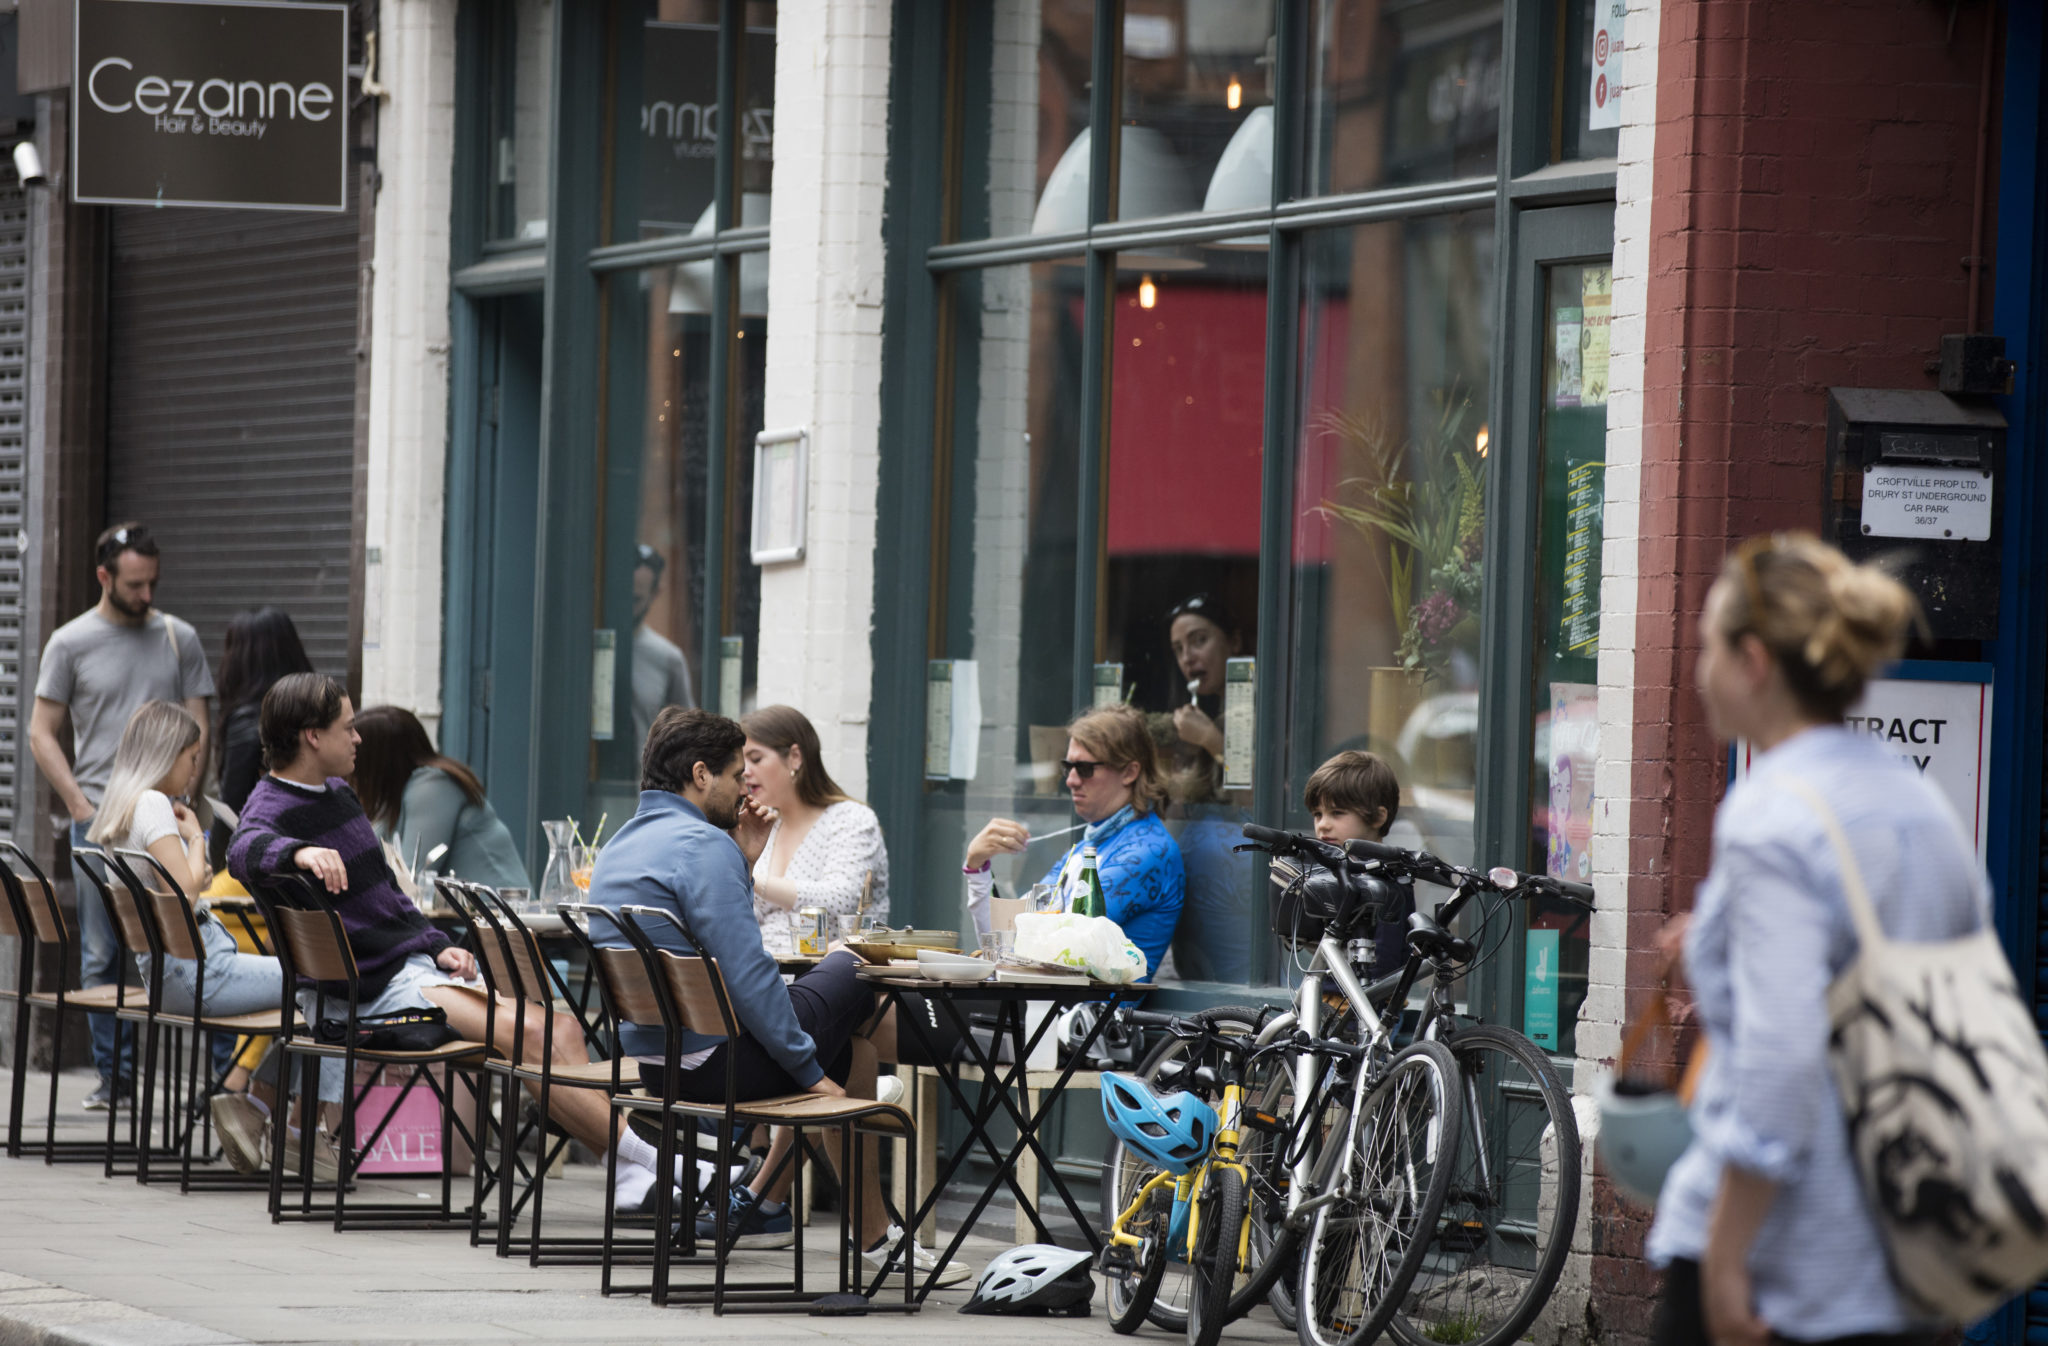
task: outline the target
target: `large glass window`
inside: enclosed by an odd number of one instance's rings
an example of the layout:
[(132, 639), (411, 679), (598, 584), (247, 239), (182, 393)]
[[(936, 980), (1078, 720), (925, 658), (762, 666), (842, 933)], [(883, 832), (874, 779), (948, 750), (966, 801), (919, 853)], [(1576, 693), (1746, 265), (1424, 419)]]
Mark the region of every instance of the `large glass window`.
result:
[[(1105, 665), (1095, 694), (1110, 686), (1147, 713), (1168, 777), (1169, 801), (1162, 813), (1181, 848), (1187, 890), (1170, 963), (1156, 977), (1243, 983), (1254, 980), (1249, 932), (1255, 885), (1254, 863), (1232, 851), (1250, 814), (1250, 765), (1256, 746), (1249, 721), (1231, 716), (1230, 660), (1252, 657), (1257, 642), (1267, 264), (1263, 251), (1206, 247), (1200, 270), (1150, 275), (1141, 256), (1125, 257), (1113, 302), (1110, 342), (1110, 419), (1104, 514), (1099, 653)], [(1251, 686), (1240, 683), (1234, 697), (1241, 703)]]
[[(645, 3), (638, 52), (629, 54), (633, 67), (621, 72), (621, 83), (636, 82), (637, 133), (631, 129), (615, 159), (614, 242), (677, 235), (709, 238), (716, 232), (715, 203), (720, 132), (718, 91), (719, 11), (717, 0), (651, 0)], [(734, 144), (738, 177), (735, 209), (725, 228), (768, 224), (773, 153), (775, 5), (767, 0), (752, 0), (745, 6), (746, 28), (738, 44), (736, 83), (740, 113)]]
[(535, 242), (545, 239), (547, 226), (555, 12), (553, 0), (509, 0), (489, 7), (485, 39), (490, 49), (489, 154), (486, 226), (489, 240)]
[[(1392, 839), (1464, 863), (1525, 863), (1533, 816), (1539, 864), (1582, 801), (1547, 805), (1556, 750), (1570, 754), (1574, 656), (1540, 646), (1534, 709), (1511, 674), (1481, 651), (1527, 651), (1525, 621), (1565, 629), (1557, 612), (1522, 601), (1542, 564), (1583, 587), (1584, 569), (1550, 558), (1598, 512), (1587, 497), (1600, 430), (1553, 391), (1541, 442), (1502, 410), (1494, 362), (1507, 282), (1495, 253), (1524, 232), (1493, 187), (1505, 149), (1517, 164), (1603, 152), (1618, 59), (1617, 0), (1564, 0), (1516, 9), (1500, 0), (1120, 0), (1112, 27), (1084, 0), (955, 6), (947, 79), (956, 175), (936, 201), (944, 247), (930, 255), (936, 319), (933, 582), (922, 699), (878, 685), (878, 711), (908, 732), (924, 714), (921, 811), (905, 793), (885, 802), (937, 897), (918, 919), (952, 923), (955, 865), (972, 830), (1005, 810), (1032, 823), (1034, 851), (996, 864), (1006, 892), (1041, 878), (1074, 821), (1053, 769), (1063, 722), (1083, 706), (1125, 701), (1145, 713), (1171, 778), (1162, 817), (1179, 844), (1187, 892), (1168, 961), (1154, 975), (1199, 998), (1206, 984), (1273, 986), (1293, 974), (1271, 951), (1260, 864), (1232, 851), (1245, 821), (1307, 827), (1300, 793), (1314, 768), (1345, 748), (1379, 753), (1402, 782)], [(1501, 965), (1472, 983), (1481, 1008), (1521, 1007), (1521, 958), (1542, 953), (1567, 1025), (1584, 987), (1583, 938), (1537, 908), (1526, 945), (1520, 910), (1488, 940)], [(1114, 124), (1118, 188), (1105, 220), (1089, 221), (1088, 159)], [(1556, 273), (1589, 332), (1600, 276)], [(1504, 89), (1509, 46), (1530, 53), (1519, 92)], [(903, 746), (877, 745), (876, 777), (887, 791)], [(1273, 201), (1276, 164), (1313, 212)], [(1504, 538), (1543, 538), (1542, 556), (1497, 554)], [(1113, 122), (1091, 72), (1114, 72)], [(879, 630), (877, 647), (910, 648), (912, 631)], [(1501, 141), (1509, 95), (1519, 110), (1512, 148)], [(1219, 210), (1253, 216), (1216, 238)], [(1074, 252), (1070, 260), (1030, 261), (1032, 246)]]
[(1312, 79), (1301, 183), (1308, 195), (1363, 192), (1379, 188), (1492, 174), (1495, 170), (1502, 91), (1502, 6), (1498, 0), (1430, 0), (1394, 5), (1372, 0), (1316, 0), (1311, 48)]
[(1625, 5), (1622, 0), (1556, 0), (1561, 7), (1552, 77), (1559, 83), (1559, 96), (1553, 101), (1555, 121), (1550, 157), (1554, 161), (1613, 157), (1617, 153), (1620, 118), (1620, 98), (1625, 57)]
[(983, 52), (961, 116), (971, 149), (963, 162), (959, 238), (1079, 231), (1088, 224), (1090, 53), (1094, 22), (1094, 0), (995, 0), (959, 8), (969, 41)]
[[(1605, 262), (1549, 266), (1543, 271), (1542, 390), (1538, 414), (1540, 486), (1534, 640), (1532, 814), (1527, 867), (1578, 882), (1590, 882), (1595, 767), (1598, 741), (1597, 672), (1612, 265)], [(1529, 914), (1530, 973), (1525, 983), (1527, 1029), (1543, 1046), (1569, 1054), (1573, 1049), (1578, 1008), (1585, 997), (1589, 954), (1589, 916), (1571, 904), (1538, 901)]]
[[(642, 746), (655, 715), (671, 704), (738, 712), (753, 705), (761, 574), (751, 557), (752, 451), (764, 420), (769, 254), (758, 238), (733, 251), (732, 229), (766, 223), (772, 158), (775, 5), (759, 0), (741, 6), (745, 26), (732, 43), (741, 115), (722, 126), (718, 104), (721, 5), (715, 0), (645, 0), (636, 23), (617, 36), (612, 133), (613, 242), (662, 243), (658, 258), (604, 276), (604, 370), (594, 461), (603, 474), (595, 526), (598, 580), (592, 629), (593, 705), (584, 822), (631, 815)], [(717, 162), (722, 147), (734, 169), (731, 218), (717, 221)]]
[(1305, 238), (1300, 320), (1300, 437), (1295, 511), (1296, 677), (1290, 691), (1290, 808), (1314, 767), (1338, 750), (1362, 748), (1391, 764), (1403, 787), (1392, 840), (1464, 863), (1472, 857), (1478, 693), (1479, 597), (1485, 566), (1485, 506), (1494, 237), (1491, 210), (1318, 232)]
[[(1073, 666), (1078, 518), (1082, 269), (1071, 262), (1052, 261), (963, 273), (949, 279), (956, 319), (951, 443), (938, 475), (947, 525), (933, 541), (936, 576), (929, 695), (945, 704), (946, 730), (928, 735), (924, 765), (928, 796), (924, 878), (935, 893), (958, 893), (966, 841), (993, 815), (1022, 820), (1040, 837), (1066, 829), (1072, 820), (1056, 764), (1065, 754), (1064, 726), (1076, 708)], [(1029, 887), (1064, 854), (1069, 838), (1035, 841), (1020, 857), (997, 860), (996, 881), (1005, 896)]]
[(1130, 219), (1190, 211), (1264, 208), (1270, 204), (1272, 185), (1272, 89), (1274, 0), (1131, 0), (1125, 11), (1122, 133), (1117, 219)]

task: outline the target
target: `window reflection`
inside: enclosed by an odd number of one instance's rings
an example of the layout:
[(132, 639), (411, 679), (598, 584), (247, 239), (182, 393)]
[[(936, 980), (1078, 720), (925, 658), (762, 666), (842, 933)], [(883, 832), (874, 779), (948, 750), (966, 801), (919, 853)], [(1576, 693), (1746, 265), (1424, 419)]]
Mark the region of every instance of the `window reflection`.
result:
[(1095, 695), (1127, 699), (1147, 713), (1169, 777), (1170, 805), (1162, 813), (1182, 848), (1187, 897), (1166, 978), (1244, 983), (1253, 980), (1253, 865), (1234, 851), (1250, 804), (1248, 764), (1256, 745), (1232, 739), (1251, 734), (1250, 721), (1228, 715), (1234, 691), (1242, 709), (1253, 684), (1227, 685), (1231, 659), (1250, 657), (1256, 644), (1265, 371), (1266, 275), (1264, 252), (1209, 248), (1198, 271), (1122, 273), (1113, 306), (1109, 458), (1106, 475), (1101, 649), (1108, 668), (1100, 670)]
[(612, 641), (611, 717), (594, 724), (594, 778), (587, 817), (629, 815), (636, 794), (640, 748), (655, 716), (666, 704), (695, 705), (705, 684), (702, 663), (706, 565), (707, 473), (710, 457), (712, 323), (671, 268), (611, 276), (605, 290), (614, 341), (607, 374), (609, 389), (608, 495), (599, 545), (604, 597), (597, 639)]
[[(1580, 882), (1590, 882), (1597, 732), (1597, 659), (1600, 636), (1600, 562), (1604, 500), (1612, 266), (1603, 262), (1547, 267), (1542, 332), (1544, 397), (1538, 411), (1540, 467), (1533, 684), (1535, 731), (1532, 746), (1530, 868)], [(1525, 983), (1525, 1031), (1550, 1051), (1573, 1051), (1577, 1011), (1587, 989), (1589, 930), (1587, 914), (1568, 903), (1537, 900), (1528, 913), (1532, 973)], [(1545, 952), (1557, 975), (1539, 979), (1533, 970)]]
[(1118, 218), (1127, 219), (1189, 211), (1263, 208), (1271, 204), (1273, 134), (1271, 112), (1275, 43), (1274, 0), (1130, 0), (1124, 19), (1124, 97)]
[(1302, 424), (1295, 518), (1297, 677), (1290, 691), (1290, 806), (1319, 762), (1343, 748), (1371, 750), (1392, 765), (1403, 786), (1393, 840), (1464, 862), (1471, 857), (1478, 689), (1478, 597), (1484, 569), (1484, 489), (1490, 433), (1485, 421), (1493, 263), (1491, 211), (1456, 216), (1369, 224), (1310, 235), (1304, 250), (1301, 347)]
[[(761, 571), (752, 559), (752, 511), (755, 438), (764, 427), (767, 338), (766, 303), (769, 253), (760, 252), (725, 258), (723, 264), (733, 269), (733, 293), (740, 298), (740, 312), (733, 323), (733, 397), (728, 415), (730, 438), (725, 509), (729, 545), (718, 633), (728, 639), (721, 661), (720, 706), (726, 711), (753, 709), (756, 698)], [(731, 656), (731, 637), (739, 640), (737, 665)]]
[(1502, 7), (1498, 0), (1415, 0), (1397, 5), (1374, 0), (1316, 0), (1311, 45), (1310, 109), (1302, 182), (1307, 195), (1346, 193), (1495, 173), (1502, 84)]
[(487, 38), (494, 56), (490, 64), (491, 150), (488, 232), (491, 239), (537, 241), (547, 237), (550, 125), (552, 83), (554, 10), (552, 0), (510, 0), (487, 8)]
[(1090, 51), (1094, 22), (1093, 0), (995, 0), (958, 8), (966, 50), (968, 102), (963, 123), (967, 135), (958, 234), (963, 239), (1084, 228), (1087, 208)]
[[(968, 837), (994, 814), (1019, 819), (1043, 838), (1074, 821), (1055, 768), (1066, 747), (1064, 726), (1076, 710), (1073, 661), (1079, 471), (1078, 410), (1081, 369), (1082, 268), (1069, 262), (1042, 262), (961, 274), (949, 282), (956, 327), (950, 452), (944, 455), (937, 485), (946, 532), (934, 542), (938, 568), (932, 654), (952, 675), (975, 678), (980, 710), (978, 725), (955, 727), (975, 735), (973, 752), (954, 756), (965, 776), (927, 766), (927, 881), (946, 894), (960, 891), (959, 865)], [(996, 860), (996, 882), (1006, 896), (1040, 878), (1072, 838), (1034, 842), (1021, 858)]]
[(1562, 48), (1553, 63), (1552, 77), (1561, 82), (1551, 156), (1553, 161), (1612, 157), (1617, 154), (1620, 119), (1620, 100), (1625, 53), (1625, 5), (1618, 0), (1561, 0), (1566, 9)]
[[(614, 241), (673, 235), (713, 235), (718, 133), (719, 6), (716, 0), (655, 0), (645, 6), (638, 58), (621, 71), (621, 105), (638, 121), (635, 134), (621, 136), (614, 162), (616, 200)], [(740, 180), (736, 215), (725, 227), (765, 225), (769, 218), (773, 149), (775, 5), (755, 0), (746, 6), (746, 28), (739, 45), (741, 115), (735, 145)]]

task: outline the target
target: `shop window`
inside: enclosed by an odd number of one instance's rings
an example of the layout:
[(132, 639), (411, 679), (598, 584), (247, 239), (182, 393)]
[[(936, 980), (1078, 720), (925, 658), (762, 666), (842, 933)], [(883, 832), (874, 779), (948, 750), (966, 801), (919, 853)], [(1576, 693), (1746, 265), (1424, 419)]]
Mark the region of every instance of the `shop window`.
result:
[(555, 12), (552, 0), (508, 0), (488, 7), (486, 38), (490, 53), (490, 130), (487, 168), (487, 236), (494, 241), (538, 243), (547, 235)]
[[(1540, 467), (1536, 601), (1534, 607), (1533, 749), (1528, 868), (1585, 883), (1593, 878), (1590, 853), (1597, 744), (1597, 660), (1600, 636), (1600, 585), (1612, 274), (1610, 261), (1544, 268), (1542, 400), (1538, 412)], [(1589, 951), (1588, 915), (1570, 904), (1540, 900), (1530, 903), (1524, 1029), (1545, 1048), (1567, 1055), (1573, 1052), (1578, 1009), (1585, 996)]]
[[(1020, 857), (997, 859), (995, 880), (1004, 896), (1024, 891), (1067, 850), (1072, 816), (1056, 763), (1066, 754), (1064, 726), (1075, 712), (1074, 659), (1083, 289), (1083, 268), (1068, 261), (990, 268), (950, 279), (956, 324), (951, 442), (936, 480), (943, 529), (933, 542), (935, 599), (928, 691), (943, 710), (928, 727), (921, 763), (926, 783), (924, 879), (934, 893), (960, 893), (959, 865), (969, 837), (993, 815), (1024, 821), (1038, 837)], [(957, 912), (949, 898), (929, 910)]]
[(1554, 123), (1550, 158), (1552, 162), (1615, 157), (1618, 147), (1622, 74), (1625, 58), (1625, 0), (1559, 0), (1552, 37), (1554, 45), (1551, 75), (1557, 85), (1552, 107)]
[[(654, 0), (646, 4), (636, 52), (622, 53), (622, 82), (637, 81), (631, 98), (623, 99), (621, 118), (637, 115), (637, 127), (622, 126), (615, 158), (614, 242), (666, 236), (712, 236), (721, 225), (714, 219), (720, 127), (718, 97), (719, 11), (717, 0)], [(754, 0), (745, 6), (746, 26), (738, 46), (740, 115), (733, 136), (738, 179), (734, 211), (723, 228), (763, 226), (769, 222), (774, 127), (775, 5)]]
[(606, 597), (596, 639), (598, 672), (612, 672), (609, 706), (594, 706), (595, 780), (587, 818), (630, 816), (636, 799), (640, 749), (655, 715), (667, 704), (698, 705), (707, 682), (702, 653), (709, 551), (707, 493), (711, 443), (712, 315), (693, 301), (678, 267), (615, 275), (607, 284), (607, 306), (623, 345), (607, 372), (613, 417), (607, 450), (608, 500), (599, 556)]
[(1309, 118), (1304, 141), (1302, 184), (1307, 195), (1336, 194), (1494, 174), (1502, 90), (1503, 22), (1500, 0), (1429, 0), (1395, 6), (1371, 0), (1316, 0), (1310, 54)]
[(1473, 858), (1480, 590), (1487, 570), (1485, 500), (1491, 434), (1486, 419), (1494, 264), (1491, 210), (1443, 217), (1376, 223), (1312, 234), (1304, 240), (1300, 343), (1300, 434), (1294, 534), (1296, 675), (1290, 688), (1289, 809), (1296, 810), (1308, 775), (1334, 752), (1353, 749), (1376, 753), (1393, 768), (1403, 787), (1390, 840), (1464, 863)]
[(1253, 966), (1256, 871), (1250, 857), (1233, 853), (1251, 806), (1256, 642), (1265, 387), (1266, 263), (1263, 249), (1190, 248), (1201, 269), (1151, 274), (1146, 254), (1120, 256), (1111, 322), (1109, 447), (1105, 491), (1097, 699), (1124, 699), (1147, 713), (1168, 779), (1169, 803), (1162, 813), (1182, 850), (1186, 897), (1169, 965), (1154, 972), (1169, 979), (1250, 983), (1269, 979)]
[(997, 0), (959, 7), (970, 51), (967, 105), (960, 120), (965, 134), (960, 215), (954, 234), (963, 238), (1077, 231), (1087, 227), (1091, 66), (1090, 50), (1095, 18), (1093, 0)]
[(731, 323), (732, 399), (728, 413), (730, 440), (724, 511), (727, 554), (718, 620), (721, 639), (720, 709), (727, 713), (753, 709), (756, 701), (760, 614), (761, 570), (752, 559), (752, 511), (755, 438), (764, 428), (766, 358), (768, 343), (767, 304), (769, 253), (762, 251), (722, 259), (733, 272), (732, 289), (738, 300), (738, 310)]
[(1273, 136), (1274, 0), (1129, 0), (1124, 17), (1122, 119), (1117, 219), (1131, 219), (1201, 210), (1263, 209), (1271, 205)]

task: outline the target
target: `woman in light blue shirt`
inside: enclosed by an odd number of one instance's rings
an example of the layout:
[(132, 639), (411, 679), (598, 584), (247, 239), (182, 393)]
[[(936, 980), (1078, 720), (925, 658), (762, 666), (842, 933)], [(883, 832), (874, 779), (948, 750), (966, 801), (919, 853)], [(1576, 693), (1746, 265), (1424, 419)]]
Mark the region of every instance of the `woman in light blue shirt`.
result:
[(433, 871), (500, 889), (531, 887), (517, 843), (488, 801), (476, 776), (465, 765), (436, 753), (422, 723), (410, 712), (392, 705), (367, 708), (353, 719), (361, 739), (352, 784), (381, 840), (392, 841), (405, 865), (426, 867), (426, 859), (439, 845), (449, 847)]
[(1711, 868), (1690, 917), (1675, 922), (1709, 1055), (1691, 1112), (1695, 1139), (1667, 1177), (1646, 1252), (1668, 1274), (1654, 1337), (1659, 1346), (1761, 1346), (1774, 1337), (1804, 1343), (1868, 1337), (1931, 1341), (1935, 1325), (1918, 1320), (1892, 1284), (1883, 1244), (1849, 1150), (1846, 1122), (1828, 1067), (1827, 988), (1857, 952), (1835, 852), (1802, 787), (1826, 799), (1852, 844), (1881, 921), (1893, 938), (1916, 941), (1955, 939), (1988, 918), (1988, 879), (1945, 798), (1880, 740), (1843, 728), (1843, 716), (1878, 670), (1898, 655), (1918, 607), (1899, 583), (1804, 535), (1782, 535), (1750, 542), (1730, 559), (1705, 603), (1696, 678), (1715, 734), (1748, 742), (1756, 754), (1749, 775), (1730, 790), (1717, 815)]

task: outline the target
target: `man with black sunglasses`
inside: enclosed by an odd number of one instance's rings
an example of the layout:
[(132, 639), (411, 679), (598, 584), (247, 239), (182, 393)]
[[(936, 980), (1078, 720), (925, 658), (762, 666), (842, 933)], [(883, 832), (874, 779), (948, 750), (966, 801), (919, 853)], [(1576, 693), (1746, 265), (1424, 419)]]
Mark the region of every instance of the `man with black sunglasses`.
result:
[[(1086, 711), (1070, 725), (1067, 752), (1060, 765), (1075, 811), (1085, 823), (1082, 836), (1044, 877), (1067, 908), (1080, 881), (1082, 850), (1094, 846), (1108, 914), (1147, 958), (1148, 975), (1156, 974), (1170, 945), (1184, 902), (1185, 880), (1181, 851), (1156, 812), (1166, 793), (1154, 743), (1142, 713), (1127, 705)], [(994, 818), (970, 841), (964, 866), (971, 914), (982, 933), (989, 929), (994, 855), (1022, 853), (1031, 840), (1028, 826), (1010, 819)]]

